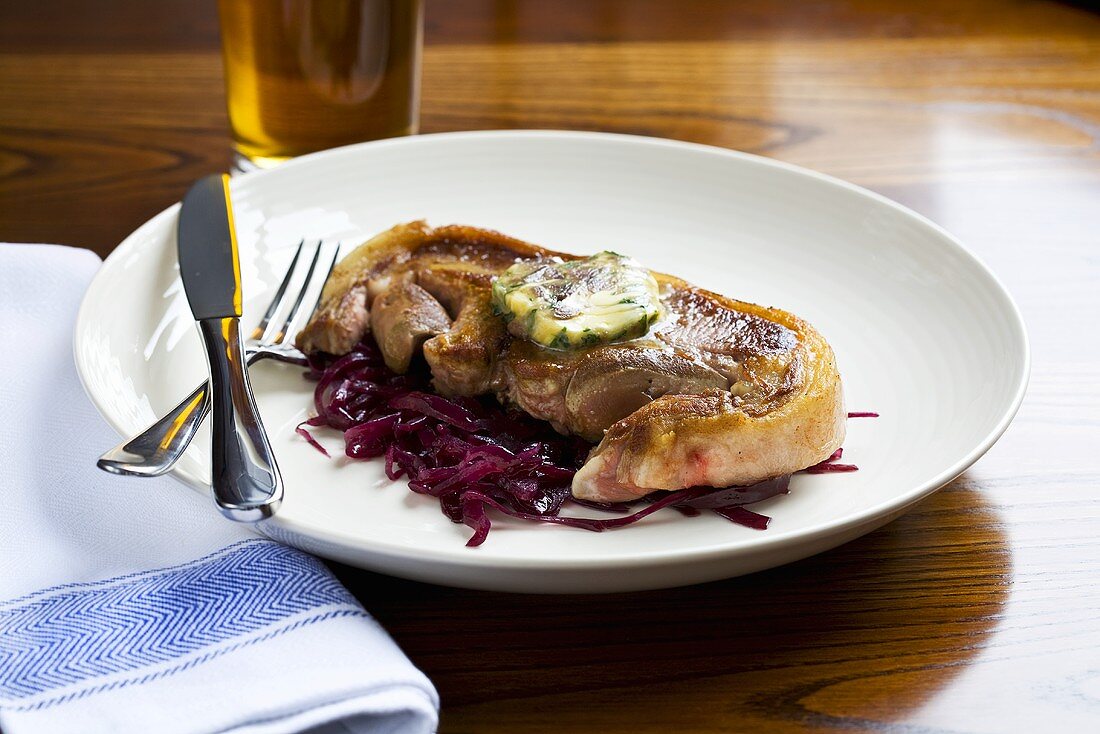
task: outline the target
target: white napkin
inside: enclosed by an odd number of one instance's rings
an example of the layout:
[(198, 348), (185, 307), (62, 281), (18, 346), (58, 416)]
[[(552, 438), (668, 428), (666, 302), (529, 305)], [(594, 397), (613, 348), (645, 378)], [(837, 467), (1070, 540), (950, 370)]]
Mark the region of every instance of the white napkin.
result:
[(122, 732), (275, 734), (319, 727), (321, 731), (413, 734), (435, 730), (439, 700), (430, 682), (317, 559), (259, 536), (215, 514), (206, 498), (169, 479), (112, 478), (94, 468), (96, 456), (119, 440), (98, 416), (78, 384), (71, 351), (73, 321), (82, 294), (100, 262), (91, 252), (49, 245), (0, 245), (0, 688), (0, 727), (5, 734)]

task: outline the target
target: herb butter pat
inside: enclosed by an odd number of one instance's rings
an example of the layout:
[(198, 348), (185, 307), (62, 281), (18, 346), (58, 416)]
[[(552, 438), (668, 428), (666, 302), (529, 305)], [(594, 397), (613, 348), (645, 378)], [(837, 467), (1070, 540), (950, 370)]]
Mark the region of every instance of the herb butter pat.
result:
[(509, 333), (552, 349), (569, 350), (642, 337), (660, 315), (661, 308), (657, 283), (651, 274), (632, 260), (616, 253), (605, 251), (587, 258), (569, 261), (551, 260), (518, 262), (493, 280), (492, 297), (494, 310), (507, 321)]

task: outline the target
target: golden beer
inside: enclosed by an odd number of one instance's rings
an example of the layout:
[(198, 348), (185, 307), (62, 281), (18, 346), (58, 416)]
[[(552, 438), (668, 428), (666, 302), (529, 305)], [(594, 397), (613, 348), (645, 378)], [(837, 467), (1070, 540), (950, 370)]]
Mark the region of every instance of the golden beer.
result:
[(239, 167), (269, 167), (297, 155), (354, 142), (411, 134), (417, 131), (419, 99), (419, 64), (422, 39), (422, 0), (219, 0), (219, 7), (229, 115)]

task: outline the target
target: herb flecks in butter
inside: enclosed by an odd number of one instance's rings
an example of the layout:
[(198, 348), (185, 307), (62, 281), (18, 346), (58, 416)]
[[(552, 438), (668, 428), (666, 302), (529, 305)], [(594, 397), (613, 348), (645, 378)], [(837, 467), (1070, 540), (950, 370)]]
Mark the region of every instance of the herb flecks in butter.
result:
[(493, 309), (507, 321), (509, 333), (552, 349), (568, 350), (627, 340), (643, 336), (661, 314), (658, 285), (651, 274), (632, 260), (616, 253), (605, 251), (587, 258), (563, 262), (557, 259), (517, 262), (494, 280), (492, 289)]

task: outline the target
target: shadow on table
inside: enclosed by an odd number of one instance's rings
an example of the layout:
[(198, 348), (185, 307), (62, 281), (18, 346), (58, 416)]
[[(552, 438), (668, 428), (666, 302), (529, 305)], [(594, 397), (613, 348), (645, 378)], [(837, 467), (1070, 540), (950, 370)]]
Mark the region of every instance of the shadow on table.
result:
[(339, 566), (334, 569), (439, 688), (446, 714), (456, 707), (516, 721), (553, 712), (560, 724), (563, 710), (577, 713), (579, 723), (598, 708), (606, 713), (640, 707), (659, 720), (662, 705), (681, 722), (686, 712), (718, 707), (744, 715), (837, 725), (897, 719), (932, 696), (981, 649), (1004, 604), (1011, 574), (1011, 555), (998, 513), (963, 477), (885, 528), (836, 550), (778, 569), (731, 580), (671, 590), (595, 596), (532, 596), (461, 590), (399, 580)]

